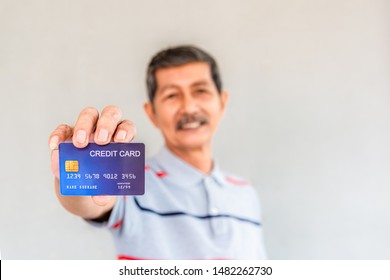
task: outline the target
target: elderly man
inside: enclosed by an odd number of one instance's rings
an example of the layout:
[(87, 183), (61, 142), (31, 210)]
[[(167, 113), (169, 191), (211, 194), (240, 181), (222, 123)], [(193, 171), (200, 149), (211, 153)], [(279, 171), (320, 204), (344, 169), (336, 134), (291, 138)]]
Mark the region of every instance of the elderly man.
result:
[(166, 144), (156, 156), (148, 160), (145, 169), (145, 196), (100, 196), (88, 197), (62, 196), (59, 192), (58, 143), (71, 139), (75, 147), (82, 148), (92, 141), (102, 146), (111, 142), (131, 142), (136, 133), (134, 124), (128, 120), (122, 120), (121, 110), (115, 106), (108, 106), (100, 114), (95, 108), (86, 108), (80, 114), (74, 127), (61, 124), (49, 137), (49, 145), (52, 150), (52, 168), (55, 179), (55, 188), (61, 204), (69, 211), (91, 222), (105, 225), (113, 233), (118, 259), (262, 259), (266, 257), (262, 237), (262, 228), (259, 205), (255, 189), (247, 182), (235, 176), (228, 175), (221, 171), (212, 154), (212, 140), (226, 107), (229, 95), (223, 89), (217, 65), (215, 61), (208, 53), (194, 46), (180, 46), (161, 51), (152, 58), (147, 71), (147, 85), (149, 101), (144, 105), (145, 112), (156, 128), (160, 129)]

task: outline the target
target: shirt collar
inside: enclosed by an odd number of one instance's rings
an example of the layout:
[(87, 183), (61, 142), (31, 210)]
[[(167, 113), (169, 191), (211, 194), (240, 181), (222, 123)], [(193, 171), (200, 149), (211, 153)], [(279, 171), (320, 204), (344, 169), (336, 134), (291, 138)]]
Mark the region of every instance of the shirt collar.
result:
[(224, 178), (223, 174), (220, 169), (218, 164), (214, 159), (213, 169), (209, 175), (204, 173), (181, 159), (170, 151), (165, 145), (158, 153), (155, 158), (158, 164), (167, 174), (166, 179), (171, 181), (176, 184), (185, 185), (191, 186), (199, 184), (206, 178), (210, 178), (214, 180), (221, 188), (224, 184)]

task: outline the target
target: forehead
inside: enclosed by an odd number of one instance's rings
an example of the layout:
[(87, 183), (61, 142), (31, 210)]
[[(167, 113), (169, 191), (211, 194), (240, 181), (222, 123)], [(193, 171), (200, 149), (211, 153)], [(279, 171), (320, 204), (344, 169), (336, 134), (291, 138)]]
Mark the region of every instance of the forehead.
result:
[(167, 86), (176, 86), (180, 87), (191, 86), (192, 84), (200, 81), (209, 82), (212, 84), (212, 80), (210, 68), (209, 64), (202, 62), (191, 62), (183, 65), (165, 68), (157, 70), (155, 74), (157, 83), (157, 90), (158, 90)]

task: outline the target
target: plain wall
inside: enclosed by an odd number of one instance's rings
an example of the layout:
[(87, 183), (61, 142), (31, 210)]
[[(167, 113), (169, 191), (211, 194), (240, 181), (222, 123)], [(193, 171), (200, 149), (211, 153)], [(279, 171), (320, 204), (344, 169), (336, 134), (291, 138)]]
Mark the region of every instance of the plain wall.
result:
[(110, 234), (102, 229), (93, 228), (61, 207), (54, 193), (47, 139), (52, 130), (60, 123), (74, 124), (80, 110), (87, 106), (94, 106), (101, 110), (105, 105), (116, 104), (138, 125), (137, 141), (146, 143), (148, 157), (153, 155), (163, 143), (159, 133), (149, 122), (141, 107), (146, 99), (145, 70), (150, 57), (162, 48), (178, 44), (195, 44), (211, 52), (219, 62), (225, 87), (230, 93), (230, 100), (225, 117), (216, 136), (214, 148), (215, 156), (225, 170), (241, 175), (255, 184), (262, 202), (266, 246), (270, 259), (390, 259), (390, 18), (389, 0), (324, 0), (318, 1), (246, 0), (192, 1), (170, 0), (161, 1), (99, 0), (56, 1), (50, 0), (24, 1), (2, 0), (0, 4), (0, 94), (1, 113), (0, 192), (0, 250), (3, 259), (111, 259), (116, 257)]

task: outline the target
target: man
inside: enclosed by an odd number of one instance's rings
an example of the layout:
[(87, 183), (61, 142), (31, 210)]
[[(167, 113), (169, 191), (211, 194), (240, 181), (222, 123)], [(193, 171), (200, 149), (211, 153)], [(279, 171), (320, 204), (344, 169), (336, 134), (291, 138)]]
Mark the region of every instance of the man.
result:
[(149, 100), (143, 107), (152, 122), (161, 132), (165, 141), (165, 146), (159, 154), (147, 161), (145, 169), (145, 196), (111, 197), (106, 196), (84, 197), (69, 197), (59, 195), (58, 144), (70, 138), (76, 147), (83, 149), (91, 140), (102, 146), (110, 142), (131, 142), (136, 133), (134, 124), (127, 120), (121, 120), (122, 114), (119, 108), (112, 106), (106, 107), (101, 114), (94, 108), (86, 108), (80, 114), (74, 127), (62, 124), (50, 135), (49, 144), (52, 150), (52, 169), (55, 176), (55, 188), (60, 202), (68, 211), (93, 222), (104, 224), (113, 234), (119, 259), (265, 259), (265, 252), (262, 241), (262, 227), (256, 193), (253, 187), (241, 179), (224, 174), (212, 158), (212, 139), (225, 110), (228, 98), (227, 92), (223, 90), (216, 62), (210, 55), (198, 48), (191, 46), (181, 46), (161, 51), (151, 59), (147, 72), (147, 84)]

